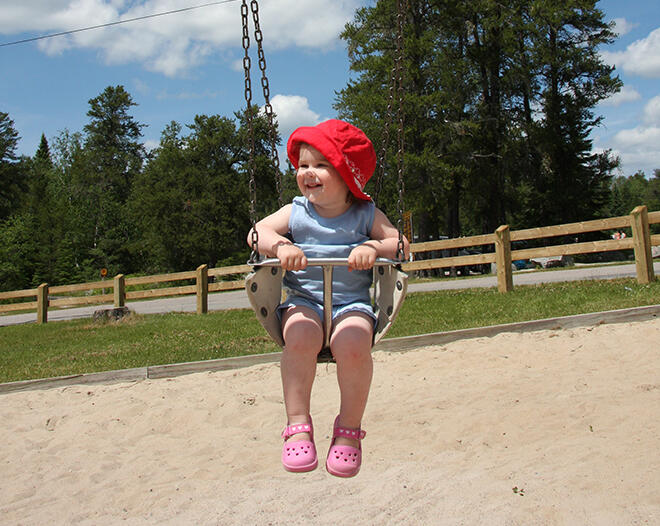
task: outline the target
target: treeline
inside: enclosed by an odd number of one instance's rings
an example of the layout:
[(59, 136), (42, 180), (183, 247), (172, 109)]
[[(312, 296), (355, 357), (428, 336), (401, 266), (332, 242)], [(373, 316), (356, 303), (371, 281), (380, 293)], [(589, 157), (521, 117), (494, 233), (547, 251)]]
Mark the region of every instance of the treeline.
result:
[[(0, 113), (0, 144), (2, 155), (0, 167), (0, 286), (2, 290), (22, 289), (44, 282), (63, 284), (99, 279), (100, 269), (105, 268), (110, 276), (119, 273), (158, 273), (193, 269), (203, 262), (213, 266), (244, 263), (250, 254), (245, 240), (250, 224), (248, 178), (246, 174), (249, 153), (244, 111), (231, 118), (199, 115), (185, 128), (173, 121), (163, 130), (159, 146), (148, 153), (141, 140), (143, 126), (129, 114), (135, 103), (122, 86), (107, 87), (103, 93), (89, 101), (89, 122), (81, 132), (63, 131), (49, 143), (43, 135), (35, 156), (17, 158), (16, 151), (19, 135), (7, 113)], [(251, 108), (255, 141), (256, 213), (261, 216), (277, 207), (274, 170), (268, 156), (270, 146), (267, 123), (255, 108)]]
[[(408, 0), (403, 15), (403, 83), (399, 92), (403, 98), (405, 146), (404, 207), (411, 212), (418, 240), (493, 232), (500, 223), (525, 228), (627, 214), (638, 203), (660, 210), (660, 169), (649, 180), (642, 172), (629, 177), (614, 177), (619, 161), (609, 152), (593, 153), (590, 132), (601, 120), (593, 111), (597, 103), (619, 90), (622, 83), (600, 59), (597, 48), (615, 38), (594, 1), (548, 2), (544, 0), (453, 0), (431, 1)], [(89, 101), (88, 122), (82, 131), (63, 131), (49, 142), (44, 136), (34, 157), (16, 155), (19, 135), (9, 114), (0, 112), (0, 290), (24, 289), (43, 282), (62, 284), (98, 279), (100, 268), (110, 273), (145, 274), (191, 270), (206, 262), (210, 267), (245, 262), (250, 252), (244, 240), (250, 225), (249, 152), (245, 109), (230, 117), (198, 115), (186, 126), (172, 121), (162, 132), (159, 146), (148, 153), (142, 143), (142, 125), (132, 117), (133, 97), (121, 86), (111, 86)], [(390, 81), (395, 58), (396, 0), (380, 0), (372, 7), (360, 9), (343, 33), (354, 78), (337, 94), (336, 108), (341, 116), (364, 128), (380, 152), (386, 122), (391, 119), (390, 142), (396, 137), (396, 102), (389, 104)], [(251, 107), (255, 140), (256, 217), (261, 217), (277, 208), (276, 178), (269, 157), (270, 138), (266, 118)], [(394, 146), (388, 147), (378, 204), (396, 222), (398, 215), (398, 186)], [(283, 199), (285, 203), (297, 192), (289, 164), (283, 177)], [(375, 177), (366, 188), (373, 195), (379, 181)]]
[[(396, 56), (397, 3), (403, 5), (402, 93), (405, 128), (406, 203), (412, 213), (421, 240), (443, 233), (451, 237), (494, 231), (502, 223), (517, 228), (586, 220), (615, 214), (622, 210), (612, 198), (613, 175), (620, 162), (611, 152), (594, 153), (590, 134), (602, 119), (593, 112), (598, 103), (620, 90), (622, 84), (612, 67), (602, 62), (598, 48), (616, 38), (594, 0), (551, 2), (544, 0), (380, 0), (372, 7), (361, 8), (343, 33), (354, 78), (338, 95), (336, 108), (342, 116), (362, 126), (377, 143), (384, 134), (384, 123), (394, 110), (388, 108), (389, 92)], [(396, 208), (395, 176), (387, 184), (384, 199), (391, 210)], [(395, 150), (387, 152), (392, 167)]]

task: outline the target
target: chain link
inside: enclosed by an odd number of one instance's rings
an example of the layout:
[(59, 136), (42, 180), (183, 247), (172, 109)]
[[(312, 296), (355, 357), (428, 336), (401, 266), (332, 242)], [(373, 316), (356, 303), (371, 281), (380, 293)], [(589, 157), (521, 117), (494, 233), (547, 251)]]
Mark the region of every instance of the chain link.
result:
[(399, 232), (399, 238), (397, 246), (397, 260), (404, 261), (405, 255), (403, 237), (404, 219), (404, 126), (403, 100), (404, 96), (402, 59), (403, 55), (403, 41), (404, 7), (401, 0), (397, 0), (396, 29), (396, 48), (394, 60), (394, 66), (390, 79), (388, 101), (385, 117), (379, 160), (379, 169), (374, 196), (374, 201), (378, 203), (386, 168), (386, 153), (390, 138), (390, 130), (393, 118), (393, 108), (396, 97), (397, 106), (396, 110), (397, 130), (397, 149), (396, 162), (398, 177), (398, 190), (397, 207), (399, 215), (397, 222), (397, 228)]
[(388, 102), (385, 115), (385, 123), (383, 129), (383, 134), (381, 138), (381, 146), (378, 163), (379, 168), (374, 195), (374, 201), (378, 206), (379, 200), (379, 196), (381, 191), (386, 169), (386, 153), (389, 142), (390, 130), (392, 122), (392, 109), (394, 98), (396, 79), (396, 69), (393, 68), (392, 71), (389, 86), (389, 91)]
[(270, 94), (269, 83), (266, 72), (266, 61), (262, 43), (263, 39), (259, 18), (259, 8), (257, 0), (251, 0), (249, 11), (247, 0), (243, 0), (241, 7), (242, 29), (242, 43), (244, 50), (243, 66), (245, 78), (246, 121), (248, 130), (249, 150), (248, 166), (250, 202), (250, 217), (252, 226), (250, 263), (257, 262), (259, 258), (258, 245), (258, 233), (256, 229), (257, 216), (256, 211), (256, 204), (257, 200), (255, 174), (255, 145), (252, 109), (252, 88), (250, 75), (251, 61), (249, 54), (250, 41), (249, 30), (249, 13), (251, 9), (255, 32), (255, 39), (257, 43), (258, 61), (261, 72), (261, 82), (265, 103), (264, 110), (268, 120), (270, 147), (270, 156), (276, 176), (276, 183), (279, 207), (283, 207), (282, 188), (282, 182), (279, 157), (277, 149), (277, 137), (272, 106), (270, 102)]
[(404, 169), (404, 121), (403, 102), (404, 94), (402, 65), (403, 47), (403, 35), (404, 13), (402, 5), (402, 0), (397, 0), (397, 46), (395, 64), (397, 83), (398, 106), (397, 110), (398, 124), (398, 143), (397, 160), (398, 182), (398, 208), (399, 214), (398, 225), (399, 237), (397, 249), (397, 256), (400, 261), (405, 260), (405, 255), (403, 238), (404, 218), (404, 179), (403, 175)]
[(257, 43), (259, 66), (262, 74), (261, 81), (265, 103), (264, 110), (268, 120), (269, 128), (270, 150), (270, 155), (276, 176), (276, 186), (278, 197), (278, 202), (280, 209), (283, 205), (282, 188), (282, 178), (280, 168), (280, 162), (277, 147), (277, 139), (272, 106), (270, 100), (270, 94), (269, 83), (266, 72), (266, 61), (262, 43), (263, 37), (260, 27), (258, 2), (255, 0), (251, 0), (251, 7), (255, 30), (255, 39)]
[(243, 0), (241, 7), (242, 29), (242, 43), (244, 51), (243, 65), (245, 81), (244, 93), (247, 106), (245, 116), (248, 130), (249, 152), (248, 163), (250, 206), (250, 218), (252, 226), (251, 235), (251, 249), (250, 262), (252, 263), (259, 260), (258, 243), (258, 233), (256, 229), (256, 192), (255, 169), (254, 151), (255, 149), (252, 116), (252, 94), (250, 73), (251, 65), (251, 60), (249, 54), (250, 39), (249, 34), (249, 21), (248, 16), (249, 12), (246, 0)]
[(404, 94), (402, 65), (403, 47), (403, 33), (404, 17), (403, 0), (397, 0), (397, 35), (395, 65), (398, 103), (397, 112), (398, 129), (397, 132), (397, 143), (398, 147), (397, 154), (398, 190), (398, 200), (397, 204), (398, 208), (399, 216), (397, 223), (399, 234), (399, 238), (397, 248), (397, 256), (400, 261), (404, 261), (405, 256), (403, 236), (404, 222), (404, 142), (404, 121), (403, 102)]

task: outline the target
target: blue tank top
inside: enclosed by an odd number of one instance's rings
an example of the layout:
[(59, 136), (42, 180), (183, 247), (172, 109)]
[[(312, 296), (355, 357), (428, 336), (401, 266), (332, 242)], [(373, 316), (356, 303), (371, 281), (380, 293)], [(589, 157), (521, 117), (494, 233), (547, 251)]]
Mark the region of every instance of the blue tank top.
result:
[[(289, 231), (295, 244), (300, 247), (308, 258), (347, 258), (352, 249), (370, 239), (370, 234), (375, 214), (374, 202), (368, 201), (354, 202), (347, 211), (339, 216), (329, 218), (320, 216), (310, 202), (305, 197), (297, 197), (293, 199), (289, 225)], [(372, 280), (372, 270), (362, 271), (354, 270), (350, 272), (346, 266), (335, 266), (333, 272), (333, 305), (343, 305), (356, 302), (371, 303), (369, 290)], [(322, 268), (317, 266), (309, 267), (302, 271), (286, 272), (283, 283), (290, 293), (302, 296), (322, 304), (323, 300), (323, 275)]]

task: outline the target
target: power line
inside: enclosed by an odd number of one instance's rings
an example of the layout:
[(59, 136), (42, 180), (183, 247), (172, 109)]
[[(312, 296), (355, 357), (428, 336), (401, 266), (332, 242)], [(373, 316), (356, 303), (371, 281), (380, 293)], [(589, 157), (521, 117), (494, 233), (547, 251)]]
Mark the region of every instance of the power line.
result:
[(0, 44), (0, 47), (15, 45), (25, 43), (61, 36), (67, 35), (90, 30), (108, 27), (157, 17), (198, 9), (205, 7), (234, 2), (238, 0), (221, 0), (196, 6), (195, 6), (148, 15), (93, 26), (72, 30), (56, 33)]

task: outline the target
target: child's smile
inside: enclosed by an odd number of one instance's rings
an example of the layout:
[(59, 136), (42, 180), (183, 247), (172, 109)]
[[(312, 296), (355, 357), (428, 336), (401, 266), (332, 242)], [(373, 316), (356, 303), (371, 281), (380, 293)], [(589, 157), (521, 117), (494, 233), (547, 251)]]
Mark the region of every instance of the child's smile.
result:
[(309, 190), (317, 188), (322, 187), (322, 185), (320, 181), (317, 176), (313, 176), (305, 179), (305, 185)]
[(304, 143), (300, 148), (297, 176), (298, 186), (303, 196), (309, 200), (320, 215), (328, 217), (333, 217), (344, 213), (350, 206), (347, 197), (349, 193), (349, 189), (337, 171), (318, 150)]

